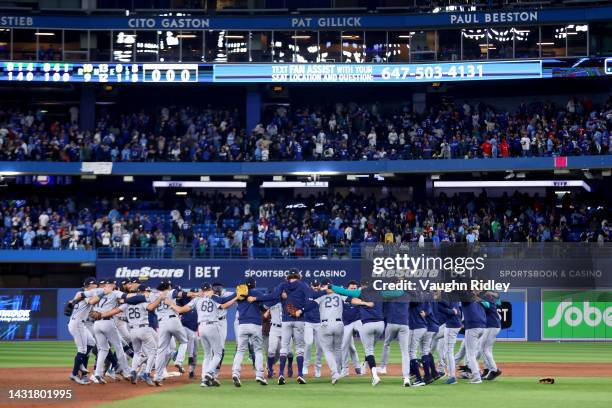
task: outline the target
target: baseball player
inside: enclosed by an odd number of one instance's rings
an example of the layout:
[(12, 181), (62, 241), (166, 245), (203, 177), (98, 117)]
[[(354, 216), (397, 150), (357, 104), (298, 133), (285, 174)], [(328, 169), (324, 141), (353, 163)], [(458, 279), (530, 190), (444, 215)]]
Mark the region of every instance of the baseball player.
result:
[[(156, 372), (154, 380), (158, 386), (163, 380), (163, 374), (172, 354), (170, 344), (173, 336), (179, 343), (175, 366), (180, 373), (184, 373), (183, 363), (187, 347), (187, 336), (178, 317), (166, 302), (161, 302), (156, 310), (159, 324), (158, 337), (158, 346), (155, 366)], [(179, 291), (172, 289), (172, 284), (168, 279), (160, 283), (157, 288), (158, 292), (153, 294), (152, 300), (155, 300), (154, 296), (159, 295), (164, 291), (168, 291), (166, 297), (174, 299), (179, 295)]]
[(201, 296), (195, 297), (186, 306), (178, 306), (168, 297), (164, 301), (175, 313), (185, 313), (195, 309), (198, 317), (198, 330), (205, 355), (202, 367), (202, 379), (201, 386), (205, 387), (212, 386), (219, 386), (220, 384), (216, 375), (216, 369), (221, 359), (223, 348), (221, 328), (218, 312), (219, 309), (226, 309), (232, 306), (238, 300), (238, 296), (232, 295), (230, 299), (216, 296), (210, 283), (204, 283), (201, 287)]
[(429, 384), (441, 377), (437, 371), (432, 351), (433, 341), (434, 336), (436, 336), (440, 329), (440, 326), (438, 318), (434, 312), (434, 302), (427, 302), (427, 314), (425, 317), (427, 324), (427, 330), (423, 337), (421, 344), (421, 360), (425, 376), (424, 379), (425, 384)]
[[(128, 327), (128, 322), (127, 317), (122, 312), (115, 315), (115, 323), (119, 332), (123, 345), (124, 352), (130, 357), (133, 358), (134, 356), (133, 346), (131, 343), (131, 336)], [(139, 287), (138, 278), (133, 278), (131, 279), (125, 279), (121, 281), (119, 286), (119, 290), (126, 293), (134, 292)]]
[[(344, 297), (343, 306), (343, 317), (342, 315), (344, 330), (342, 344), (342, 366), (341, 373), (344, 377), (349, 375), (349, 359), (351, 360), (357, 375), (362, 375), (363, 373), (360, 363), (360, 361), (354, 341), (354, 334), (358, 334), (361, 327), (361, 321), (359, 318), (359, 307), (351, 304), (347, 297)], [(347, 284), (346, 289), (353, 290), (358, 289), (358, 283), (355, 281), (351, 281)]]
[(232, 378), (233, 382), (236, 387), (241, 387), (241, 382), (240, 378), (242, 361), (245, 353), (248, 349), (249, 342), (253, 347), (255, 356), (254, 360), (256, 375), (256, 381), (262, 385), (268, 385), (267, 381), (264, 377), (262, 349), (263, 345), (262, 324), (262, 317), (260, 311), (260, 302), (254, 300), (254, 296), (261, 294), (256, 288), (256, 280), (250, 277), (246, 282), (249, 292), (252, 293), (247, 302), (241, 298), (237, 305), (239, 316), (239, 322), (237, 334), (237, 350), (233, 361), (232, 372)]
[[(71, 309), (70, 319), (68, 325), (68, 329), (74, 340), (77, 348), (77, 352), (75, 356), (73, 369), (71, 374), (70, 379), (78, 384), (85, 385), (90, 383), (86, 376), (82, 377), (78, 375), (80, 370), (83, 374), (87, 374), (86, 368), (89, 354), (95, 345), (95, 341), (92, 334), (86, 326), (86, 322), (89, 317), (89, 314), (93, 306), (93, 298), (85, 299), (80, 292), (75, 295), (74, 299), (69, 302)], [(97, 282), (95, 278), (87, 278), (83, 283), (83, 289), (86, 291), (91, 290), (97, 287)]]
[(481, 338), (480, 350), (483, 357), (483, 361), (485, 370), (482, 377), (483, 380), (493, 380), (501, 375), (501, 370), (499, 370), (494, 359), (492, 350), (498, 335), (501, 329), (501, 319), (497, 309), (497, 304), (500, 303), (498, 292), (486, 292), (479, 295), (484, 300), (480, 303), (485, 307), (486, 323), (484, 332)]
[(403, 386), (411, 386), (410, 377), (410, 356), (409, 352), (410, 338), (410, 332), (408, 322), (409, 317), (408, 315), (409, 303), (397, 301), (395, 302), (385, 302), (383, 305), (383, 310), (386, 321), (385, 335), (381, 360), (381, 368), (378, 370), (379, 374), (386, 374), (386, 370), (391, 342), (397, 337), (402, 359)]
[(416, 379), (411, 386), (421, 386), (425, 385), (420, 373), (418, 360), (417, 359), (417, 353), (420, 348), (423, 352), (423, 345), (427, 330), (427, 321), (426, 317), (429, 309), (427, 302), (409, 302), (409, 316), (410, 338), (409, 354), (410, 358), (410, 374), (414, 376)]
[(474, 296), (475, 300), (467, 302), (465, 301), (461, 302), (463, 312), (465, 333), (464, 340), (466, 358), (466, 362), (472, 373), (470, 384), (478, 384), (482, 383), (481, 376), (477, 359), (477, 355), (479, 351), (480, 341), (486, 326), (486, 319), (485, 308), (478, 302), (478, 298)]
[[(220, 323), (220, 327), (222, 340), (222, 344), (224, 345), (227, 337), (227, 309), (218, 309), (218, 316)], [(219, 282), (215, 282), (211, 285), (216, 296), (221, 297), (227, 297), (232, 295), (232, 293), (227, 291), (223, 288), (223, 284)], [(221, 359), (216, 369), (216, 373), (217, 377), (220, 374), (221, 366), (223, 362), (225, 354), (225, 348), (223, 348)]]
[[(341, 296), (335, 293), (330, 293), (315, 299), (318, 307), (320, 318), (320, 326), (318, 329), (318, 344), (325, 355), (326, 360), (331, 373), (332, 384), (335, 385), (341, 377), (342, 357), (342, 344), (344, 332), (344, 327), (342, 323), (343, 305), (343, 300)], [(322, 282), (321, 289), (326, 290), (332, 283), (328, 278)]]
[(444, 332), (445, 353), (445, 360), (447, 369), (448, 377), (444, 384), (457, 384), (454, 352), (457, 336), (461, 328), (461, 307), (460, 302), (440, 300), (437, 306), (439, 311), (446, 316), (446, 320)]
[(341, 295), (349, 296), (349, 300), (351, 304), (359, 306), (360, 318), (361, 322), (360, 337), (364, 348), (365, 360), (370, 368), (372, 379), (372, 385), (375, 386), (380, 382), (380, 377), (378, 376), (374, 352), (376, 340), (384, 333), (384, 317), (382, 308), (383, 302), (378, 301), (374, 302), (361, 300), (360, 297), (370, 298), (373, 295), (365, 283), (361, 289), (350, 290), (334, 285), (330, 286), (332, 290)]
[[(263, 327), (264, 335), (264, 344), (267, 346), (263, 348), (267, 351), (267, 357), (268, 379), (273, 378), (274, 374), (274, 365), (280, 358), (280, 352), (282, 336), (282, 306), (281, 302), (275, 301), (265, 302), (264, 307), (266, 310), (262, 317), (269, 320), (269, 326), (270, 324), (267, 340)], [(293, 376), (293, 344), (290, 344), (289, 351), (287, 355), (287, 373), (290, 378)]]
[[(151, 386), (156, 385), (150, 375), (154, 364), (157, 351), (157, 340), (153, 330), (149, 324), (148, 312), (154, 311), (165, 298), (167, 293), (163, 292), (155, 296), (155, 300), (151, 302), (146, 301), (135, 304), (129, 304), (125, 303), (109, 311), (104, 312), (99, 315), (101, 319), (107, 318), (117, 314), (124, 313), (126, 317), (132, 343), (134, 347), (134, 356), (131, 367), (130, 378), (132, 384), (137, 384), (137, 370), (146, 360), (146, 365), (142, 377), (147, 384)], [(140, 284), (137, 289), (137, 292), (144, 295), (147, 289), (146, 285)], [(145, 296), (145, 299), (151, 299), (150, 293)]]
[(445, 347), (444, 336), (446, 325), (446, 321), (448, 318), (446, 314), (442, 312), (441, 308), (444, 306), (440, 304), (441, 296), (441, 292), (437, 291), (434, 295), (434, 302), (432, 302), (432, 312), (439, 325), (437, 333), (434, 333), (432, 340), (431, 350), (433, 359), (433, 351), (436, 351), (438, 355), (438, 365), (432, 373), (435, 379), (442, 378), (445, 374), (446, 363), (445, 358), (446, 352)]
[[(181, 322), (188, 340), (186, 353), (188, 357), (188, 366), (189, 378), (195, 378), (195, 369), (197, 362), (198, 336), (197, 332), (198, 330), (198, 324), (197, 313), (194, 309), (180, 315)], [(177, 305), (182, 306), (187, 305), (192, 299), (186, 291), (182, 291), (180, 297), (178, 297), (176, 301)], [(191, 292), (198, 292), (200, 289), (192, 289)]]
[[(298, 373), (297, 380), (298, 384), (307, 384), (303, 376), (304, 352), (304, 323), (303, 312), (307, 302), (311, 298), (318, 297), (308, 285), (301, 280), (301, 277), (297, 269), (293, 268), (287, 276), (286, 281), (282, 283), (272, 290), (269, 294), (253, 296), (249, 296), (249, 302), (255, 302), (259, 301), (264, 302), (280, 300), (283, 306), (281, 345), (278, 384), (283, 386), (286, 382), (284, 377), (285, 371), (285, 367), (292, 340), (294, 341)], [(295, 309), (296, 313), (291, 313), (290, 309)], [(287, 306), (291, 304), (291, 308)], [(325, 290), (323, 294), (327, 293)]]
[[(130, 378), (127, 360), (115, 322), (111, 317), (107, 317), (94, 322), (94, 334), (98, 351), (95, 371), (93, 379), (95, 383), (104, 384), (107, 382), (104, 378), (105, 369), (104, 365), (111, 346), (115, 349), (120, 373), (126, 380)], [(126, 299), (126, 294), (115, 289), (115, 284), (114, 280), (103, 280), (99, 282), (99, 288), (88, 290), (83, 293), (86, 298), (96, 297), (97, 301), (93, 309), (96, 312), (102, 313), (113, 309), (119, 305), (119, 299)]]
[[(303, 376), (307, 376), (313, 345), (316, 349), (315, 360), (315, 370), (314, 377), (321, 377), (322, 357), (323, 353), (318, 340), (318, 332), (320, 328), (321, 320), (318, 303), (311, 299), (308, 299), (304, 311), (304, 341), (305, 345), (304, 358), (304, 365), (302, 373)], [(311, 284), (311, 288), (315, 291), (319, 290), (321, 285), (318, 280), (314, 280)]]

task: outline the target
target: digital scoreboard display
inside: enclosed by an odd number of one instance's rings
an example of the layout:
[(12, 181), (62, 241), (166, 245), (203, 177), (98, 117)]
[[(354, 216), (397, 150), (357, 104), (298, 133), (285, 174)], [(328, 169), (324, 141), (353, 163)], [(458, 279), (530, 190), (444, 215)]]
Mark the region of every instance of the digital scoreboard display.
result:
[(541, 60), (531, 61), (450, 63), (428, 64), (259, 64), (255, 65), (223, 64), (215, 65), (213, 71), (213, 82), (229, 82), (296, 83), (406, 83), (456, 81), (542, 78), (542, 64)]
[(612, 58), (583, 59), (576, 63), (559, 60), (526, 60), (455, 62), (412, 64), (379, 64), (293, 63), (255, 64), (251, 63), (237, 64), (165, 63), (93, 63), (0, 61), (0, 81), (13, 82), (82, 83), (170, 83), (174, 84), (213, 83), (277, 83), (282, 84), (301, 83), (320, 84), (333, 83), (427, 83), (435, 82), (528, 79), (563, 77), (588, 77), (612, 75)]
[(104, 83), (185, 83), (212, 82), (212, 66), (203, 64), (129, 63), (78, 63), (56, 62), (2, 62), (0, 69), (0, 81), (21, 82), (81, 82)]

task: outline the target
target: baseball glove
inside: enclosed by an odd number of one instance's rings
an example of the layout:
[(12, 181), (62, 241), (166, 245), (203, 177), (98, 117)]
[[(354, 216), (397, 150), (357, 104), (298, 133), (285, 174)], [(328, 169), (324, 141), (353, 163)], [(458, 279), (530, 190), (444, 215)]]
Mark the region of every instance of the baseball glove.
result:
[(293, 317), (298, 318), (301, 316), (302, 312), (302, 310), (291, 303), (287, 303), (285, 306), (285, 310), (287, 313), (289, 315)]
[(247, 298), (249, 293), (249, 289), (247, 285), (245, 284), (241, 284), (236, 287), (236, 294), (240, 300), (243, 300)]
[(74, 303), (73, 305), (72, 301), (70, 301), (66, 303), (64, 307), (64, 315), (70, 317), (72, 314), (74, 307)]
[(89, 316), (92, 320), (100, 320), (102, 316), (101, 312), (95, 311), (91, 310), (93, 311), (90, 311)]

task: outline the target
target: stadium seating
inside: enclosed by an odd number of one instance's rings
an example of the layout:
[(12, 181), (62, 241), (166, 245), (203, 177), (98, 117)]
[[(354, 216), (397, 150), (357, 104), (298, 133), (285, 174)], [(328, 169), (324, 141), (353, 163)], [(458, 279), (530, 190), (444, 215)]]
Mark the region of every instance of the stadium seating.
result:
[(156, 112), (140, 112), (113, 117), (106, 115), (98, 119), (96, 129), (79, 129), (76, 123), (58, 121), (40, 112), (0, 109), (0, 161), (119, 161), (153, 162), (158, 161), (195, 162), (339, 160), (378, 160), (512, 157), (598, 155), (609, 154), (612, 123), (612, 96), (603, 106), (594, 106), (590, 100), (570, 97), (564, 107), (543, 101), (520, 105), (509, 111), (484, 104), (441, 103), (422, 114), (413, 113), (410, 108), (401, 106), (391, 110), (372, 105), (353, 104), (315, 107), (279, 108), (265, 116), (264, 122), (251, 129), (243, 129), (240, 114), (235, 110), (165, 107)]

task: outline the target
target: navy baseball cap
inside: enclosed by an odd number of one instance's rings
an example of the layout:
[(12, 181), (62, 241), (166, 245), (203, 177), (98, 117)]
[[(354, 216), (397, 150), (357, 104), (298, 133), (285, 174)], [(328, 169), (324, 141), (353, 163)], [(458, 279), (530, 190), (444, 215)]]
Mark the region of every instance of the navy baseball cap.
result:
[(321, 284), (324, 285), (332, 285), (332, 283), (331, 279), (327, 278), (326, 278), (322, 280)]
[(318, 279), (314, 279), (311, 283), (311, 286), (320, 286), (321, 284), (321, 283)]
[(128, 280), (130, 281), (128, 282), (133, 283), (138, 283), (140, 282), (139, 278), (135, 277)]
[(212, 285), (210, 283), (206, 282), (201, 285), (201, 288), (203, 291), (210, 290), (212, 289)]
[(92, 284), (96, 284), (98, 283), (96, 279), (92, 277), (88, 277), (90, 278), (86, 278), (83, 283), (83, 286), (88, 286)]
[(160, 282), (157, 287), (158, 290), (165, 290), (171, 287), (171, 281), (166, 279), (161, 281)]
[(127, 284), (131, 281), (128, 279), (123, 279), (120, 281), (120, 285), (122, 286)]
[(256, 282), (255, 278), (251, 277), (245, 281), (246, 285), (250, 288), (254, 288), (256, 286)]
[(107, 279), (106, 282), (108, 284), (116, 284), (116, 280), (111, 278), (112, 279)]
[(97, 283), (99, 284), (97, 285), (102, 285), (108, 283), (108, 281), (104, 279), (99, 280)]
[(148, 290), (148, 287), (144, 284), (140, 284), (138, 287), (138, 291), (143, 292)]

